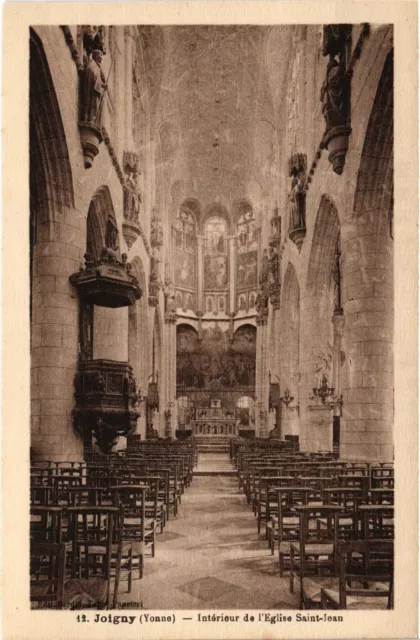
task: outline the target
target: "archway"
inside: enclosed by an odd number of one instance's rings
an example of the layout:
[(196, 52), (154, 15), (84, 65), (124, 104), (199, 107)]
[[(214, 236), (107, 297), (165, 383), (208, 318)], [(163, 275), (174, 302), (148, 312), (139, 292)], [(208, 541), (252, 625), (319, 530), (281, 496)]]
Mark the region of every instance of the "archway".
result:
[[(30, 29), (30, 128), (30, 306), (31, 328), (31, 398), (32, 402), (31, 425), (31, 454), (34, 459), (80, 459), (82, 442), (68, 426), (68, 412), (74, 401), (73, 381), (78, 355), (78, 305), (67, 277), (79, 268), (79, 263), (84, 251), (84, 232), (67, 223), (75, 216), (71, 165), (58, 101), (44, 48), (35, 30)], [(56, 406), (52, 429), (51, 402)], [(72, 238), (72, 253), (69, 253), (68, 237)]]
[(314, 390), (318, 388), (326, 381), (331, 388), (333, 382), (334, 326), (332, 321), (336, 305), (336, 281), (337, 253), (340, 234), (340, 224), (337, 209), (331, 200), (325, 194), (321, 199), (316, 220), (306, 281), (306, 286), (301, 305), (301, 331), (300, 360), (301, 366), (300, 445), (303, 450), (313, 451), (322, 450), (332, 450), (332, 428), (333, 418), (331, 406), (327, 403), (318, 404)]

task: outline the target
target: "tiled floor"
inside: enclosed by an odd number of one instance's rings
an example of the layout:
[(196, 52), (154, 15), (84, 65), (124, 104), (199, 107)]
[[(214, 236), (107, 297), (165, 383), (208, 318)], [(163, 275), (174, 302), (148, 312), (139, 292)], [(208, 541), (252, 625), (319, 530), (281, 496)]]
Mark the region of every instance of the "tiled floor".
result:
[[(298, 608), (298, 596), (289, 593), (288, 578), (279, 578), (277, 558), (270, 555), (265, 539), (257, 534), (255, 519), (243, 493), (238, 489), (236, 477), (212, 475), (195, 477), (191, 486), (183, 496), (178, 516), (169, 520), (163, 534), (157, 536), (156, 558), (146, 558), (143, 580), (134, 580), (131, 594), (122, 593), (127, 583), (121, 585), (120, 601), (141, 602), (143, 607), (149, 609), (232, 609), (236, 608), (275, 609)], [(229, 466), (228, 456), (221, 456), (220, 461), (214, 460), (215, 470), (219, 464), (226, 470)], [(199, 460), (199, 468), (210, 468), (210, 458)]]

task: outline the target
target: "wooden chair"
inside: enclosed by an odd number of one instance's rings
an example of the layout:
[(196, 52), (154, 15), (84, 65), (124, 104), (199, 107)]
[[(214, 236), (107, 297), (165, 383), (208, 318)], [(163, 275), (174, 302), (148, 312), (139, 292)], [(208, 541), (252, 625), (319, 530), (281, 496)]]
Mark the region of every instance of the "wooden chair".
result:
[(277, 537), (276, 534), (276, 523), (273, 518), (273, 528), (271, 542), (271, 551), (274, 555), (275, 539), (278, 538), (279, 566), (280, 576), (283, 576), (286, 559), (290, 560), (290, 543), (299, 541), (299, 514), (296, 508), (308, 504), (308, 496), (312, 491), (310, 488), (300, 487), (282, 487), (277, 489)]
[(153, 558), (155, 554), (155, 520), (146, 517), (146, 496), (148, 492), (148, 486), (145, 484), (121, 484), (111, 488), (114, 495), (114, 504), (124, 508), (124, 521), (121, 533), (122, 542), (121, 553), (122, 560), (126, 563), (128, 574), (127, 580), (128, 584), (128, 592), (131, 592), (132, 583), (133, 567), (134, 562), (138, 563), (139, 578), (143, 578), (144, 558), (148, 549), (149, 549)]
[(63, 510), (61, 506), (47, 505), (32, 505), (30, 508), (30, 534), (31, 540), (43, 543), (53, 543), (58, 544), (63, 541)]
[(360, 537), (365, 540), (380, 539), (394, 539), (394, 509), (393, 505), (385, 504), (368, 504), (358, 506), (358, 513), (360, 521)]
[[(338, 518), (342, 508), (336, 505), (307, 505), (296, 508), (299, 514), (299, 543), (291, 542), (290, 547), (290, 592), (294, 593), (294, 580), (298, 579), (300, 586), (300, 609), (319, 608), (321, 600), (321, 587), (327, 588), (336, 587), (337, 573), (338, 569), (337, 562), (338, 538)], [(318, 522), (321, 517), (327, 523), (325, 527), (320, 528)]]
[[(66, 581), (64, 598), (73, 605), (82, 604), (86, 606), (98, 607), (107, 605), (114, 606), (117, 598), (121, 566), (122, 539), (121, 534), (124, 524), (124, 509), (119, 507), (82, 505), (68, 508), (69, 522), (69, 540), (71, 544), (71, 580)], [(115, 566), (115, 577), (113, 595), (110, 602), (111, 567)]]
[(321, 605), (323, 609), (393, 609), (393, 543), (386, 541), (374, 541), (358, 540), (340, 543), (339, 551), (340, 561), (340, 569), (338, 590), (321, 588)]
[(61, 609), (63, 605), (64, 595), (65, 562), (66, 556), (66, 548), (64, 543), (39, 542), (31, 539), (30, 548), (30, 603), (37, 603), (38, 608), (43, 604), (51, 608)]

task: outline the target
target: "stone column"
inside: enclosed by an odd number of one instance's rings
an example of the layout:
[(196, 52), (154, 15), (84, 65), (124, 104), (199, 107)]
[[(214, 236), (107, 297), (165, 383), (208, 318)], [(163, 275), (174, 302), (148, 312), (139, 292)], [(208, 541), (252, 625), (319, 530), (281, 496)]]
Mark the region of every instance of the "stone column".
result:
[(233, 237), (229, 237), (229, 312), (234, 314), (236, 306), (236, 273), (235, 269), (236, 261), (236, 236), (231, 236)]
[[(167, 390), (167, 404), (172, 403), (170, 408), (171, 414), (169, 429), (166, 424), (166, 430), (169, 432), (164, 435), (174, 438), (177, 424), (176, 397), (176, 326), (177, 316), (170, 314), (165, 314), (165, 330), (167, 342), (167, 348), (165, 351), (165, 355), (163, 365), (167, 382), (166, 386)], [(167, 405), (164, 410), (168, 409)]]
[(203, 312), (205, 308), (204, 299), (204, 280), (203, 257), (203, 252), (204, 236), (197, 236), (197, 306), (196, 304), (197, 310)]
[(325, 406), (321, 404), (311, 404), (308, 406), (309, 414), (309, 423), (310, 437), (307, 441), (305, 450), (313, 452), (320, 451), (332, 451), (332, 437), (333, 433), (332, 418), (332, 410), (329, 406)]
[(257, 403), (262, 403), (260, 407), (256, 409), (256, 430), (260, 437), (267, 437), (268, 394), (268, 382), (267, 357), (267, 318), (257, 318), (257, 333), (256, 356), (256, 393)]
[(131, 31), (131, 27), (126, 26), (124, 35), (125, 45), (125, 79), (124, 83), (125, 117), (125, 149), (134, 149), (133, 132), (133, 52), (133, 43)]
[(74, 390), (73, 383), (78, 361), (79, 347), (78, 298), (69, 281), (69, 276), (79, 269), (85, 249), (86, 218), (69, 209), (56, 216), (56, 221), (37, 224), (36, 243), (33, 250), (31, 339), (31, 445), (34, 457), (38, 459), (65, 460), (82, 460), (83, 444), (73, 429), (72, 412), (74, 406)]
[(375, 224), (375, 217), (383, 215), (382, 211), (373, 211), (370, 217), (372, 221), (347, 223), (342, 227), (342, 251), (343, 307), (346, 323), (344, 337), (345, 365), (343, 369), (342, 391), (343, 395), (343, 416), (341, 422), (341, 455), (345, 458), (361, 460), (388, 461), (393, 460), (393, 373), (394, 369), (393, 348), (393, 244), (386, 224), (381, 231)]
[(121, 362), (128, 362), (128, 307), (116, 309), (94, 306), (93, 329), (93, 359), (106, 359)]

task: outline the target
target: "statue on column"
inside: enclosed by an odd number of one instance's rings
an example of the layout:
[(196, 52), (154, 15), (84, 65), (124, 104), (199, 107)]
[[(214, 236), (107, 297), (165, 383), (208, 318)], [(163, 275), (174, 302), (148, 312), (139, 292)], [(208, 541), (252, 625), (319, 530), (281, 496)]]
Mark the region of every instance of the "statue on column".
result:
[(270, 245), (269, 252), (269, 258), (268, 262), (269, 266), (269, 284), (279, 284), (279, 260), (278, 251), (276, 247)]
[(104, 32), (103, 27), (99, 27), (87, 25), (83, 29), (84, 61), (84, 68), (81, 72), (81, 109), (80, 118), (81, 122), (88, 123), (99, 127), (100, 107), (102, 96), (106, 88), (106, 83), (104, 75), (101, 68), (102, 58), (106, 51), (104, 41)]
[(306, 155), (302, 154), (294, 154), (291, 158), (289, 164), (289, 175), (291, 178), (291, 189), (288, 196), (289, 204), (289, 231), (295, 229), (302, 229), (306, 228), (306, 214), (305, 210), (306, 200), (305, 186), (306, 174)]
[(140, 174), (139, 165), (139, 157), (135, 152), (124, 151), (123, 158), (123, 164), (125, 175), (124, 198), (124, 217), (127, 221), (137, 223), (139, 222), (140, 206), (142, 200), (139, 185), (139, 178)]
[(152, 248), (159, 248), (163, 246), (163, 229), (161, 221), (157, 214), (158, 213), (154, 207), (152, 214), (150, 238), (150, 243)]

